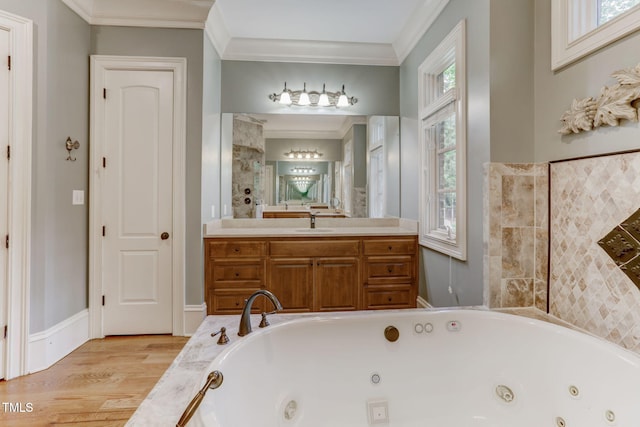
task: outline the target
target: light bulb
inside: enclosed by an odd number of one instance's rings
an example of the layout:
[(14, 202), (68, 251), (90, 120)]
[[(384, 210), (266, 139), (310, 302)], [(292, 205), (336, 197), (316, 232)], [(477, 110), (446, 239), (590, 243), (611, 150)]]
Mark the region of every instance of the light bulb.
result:
[(279, 103), (283, 105), (289, 105), (292, 103), (291, 98), (286, 86), (286, 81), (284, 87), (282, 94), (281, 92)]
[(302, 106), (306, 106), (310, 105), (310, 99), (308, 94), (306, 91), (306, 83), (304, 83), (304, 86), (303, 91), (300, 95), (298, 103), (298, 105)]
[(344, 90), (344, 86), (343, 84), (341, 94), (336, 105), (338, 107), (344, 107), (349, 106), (349, 102)]
[(318, 106), (320, 106), (325, 107), (330, 105), (330, 102), (325, 90), (325, 84), (323, 84), (323, 90), (319, 98), (318, 102)]

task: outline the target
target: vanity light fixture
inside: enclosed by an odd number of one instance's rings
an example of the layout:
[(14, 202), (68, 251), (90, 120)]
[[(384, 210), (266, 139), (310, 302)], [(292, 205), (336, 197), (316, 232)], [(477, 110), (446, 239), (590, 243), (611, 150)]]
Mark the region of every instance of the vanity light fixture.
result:
[(312, 150), (293, 150), (293, 149), (288, 152), (283, 154), (290, 159), (302, 159), (306, 160), (315, 159), (319, 159), (323, 154), (316, 150), (310, 151)]
[(342, 90), (335, 92), (326, 91), (326, 84), (323, 84), (322, 92), (314, 91), (306, 91), (306, 81), (303, 86), (303, 90), (289, 90), (285, 81), (283, 92), (279, 93), (273, 93), (268, 95), (269, 99), (282, 105), (291, 106), (289, 105), (316, 107), (336, 107), (341, 108), (353, 105), (359, 102), (357, 98), (347, 96), (345, 92), (345, 86), (342, 84)]
[(302, 174), (309, 174), (315, 172), (315, 169), (311, 168), (295, 167), (297, 168), (293, 168), (292, 171), (293, 173)]

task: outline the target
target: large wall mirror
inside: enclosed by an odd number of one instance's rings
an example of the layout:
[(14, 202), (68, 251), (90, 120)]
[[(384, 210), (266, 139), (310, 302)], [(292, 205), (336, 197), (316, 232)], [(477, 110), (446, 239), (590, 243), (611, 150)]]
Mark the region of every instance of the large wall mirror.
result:
[[(223, 217), (253, 218), (262, 216), (264, 211), (322, 209), (348, 217), (399, 216), (399, 121), (397, 117), (330, 115), (226, 113), (222, 115), (221, 132), (222, 161), (221, 180), (221, 205)], [(385, 147), (384, 156), (387, 160), (381, 166), (380, 145)], [(372, 159), (370, 147), (374, 149), (373, 170), (370, 164)], [(380, 122), (387, 124), (387, 130), (382, 132)], [(375, 181), (373, 194), (370, 188), (370, 182)], [(375, 142), (370, 141), (375, 136)]]

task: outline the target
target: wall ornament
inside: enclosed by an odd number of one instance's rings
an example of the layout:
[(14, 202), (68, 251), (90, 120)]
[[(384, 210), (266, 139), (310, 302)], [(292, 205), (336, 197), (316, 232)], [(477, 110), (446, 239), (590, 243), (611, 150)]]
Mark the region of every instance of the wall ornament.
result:
[(614, 72), (611, 76), (619, 82), (611, 87), (603, 86), (597, 98), (590, 97), (580, 100), (574, 99), (569, 110), (565, 111), (560, 118), (563, 126), (557, 132), (565, 135), (593, 130), (601, 126), (618, 126), (621, 119), (638, 122), (638, 112), (637, 105), (640, 100), (640, 64), (635, 67)]

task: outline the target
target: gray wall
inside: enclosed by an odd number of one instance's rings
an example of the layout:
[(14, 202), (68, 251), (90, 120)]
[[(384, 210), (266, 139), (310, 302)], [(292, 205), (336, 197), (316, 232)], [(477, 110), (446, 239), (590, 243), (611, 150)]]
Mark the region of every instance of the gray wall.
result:
[[(135, 28), (130, 27), (92, 26), (91, 31), (91, 54), (172, 57), (185, 57), (187, 61), (187, 117), (186, 150), (186, 260), (185, 268), (186, 278), (185, 304), (201, 304), (203, 300), (203, 281), (201, 184), (203, 121), (203, 80), (204, 34), (203, 30), (184, 29)], [(208, 57), (207, 67), (215, 72), (216, 57)], [(207, 97), (214, 97), (213, 104), (207, 106), (208, 110), (215, 109), (215, 93), (207, 93)], [(214, 76), (208, 84), (215, 86), (218, 78)], [(208, 144), (216, 143), (208, 140)]]
[[(30, 333), (40, 332), (87, 308), (87, 242), (88, 206), (71, 206), (72, 190), (87, 190), (88, 176), (88, 63), (90, 26), (58, 1), (25, 0), (18, 2), (11, 0), (0, 0), (0, 9), (34, 20), (34, 92), (32, 210)], [(80, 149), (74, 151), (77, 162), (66, 162), (65, 140), (68, 136), (80, 142)]]
[[(347, 65), (323, 64), (256, 62), (246, 61), (226, 61), (222, 62), (222, 111), (237, 113), (285, 113), (290, 114), (301, 113), (367, 115), (399, 115), (398, 67)], [(314, 109), (295, 107), (284, 107), (268, 99), (269, 94), (282, 91), (285, 80), (290, 90), (301, 90), (306, 81), (308, 90), (321, 90), (324, 82), (328, 91), (340, 90), (344, 83), (347, 95), (357, 97), (358, 101), (355, 105), (341, 109)]]
[(491, 162), (532, 162), (534, 158), (534, 105), (533, 101), (534, 93), (534, 0), (490, 0), (490, 53), (491, 57), (490, 88), (490, 138)]
[(490, 160), (490, 80), (491, 76), (489, 0), (451, 0), (438, 18), (401, 65), (400, 74), (401, 112), (401, 183), (401, 217), (419, 219), (419, 157), (417, 112), (418, 108), (418, 67), (431, 52), (461, 19), (466, 19), (467, 38), (466, 42), (468, 119), (467, 138), (467, 185), (468, 261), (461, 262), (429, 249), (422, 248), (420, 295), (427, 298), (432, 305), (441, 306), (455, 305), (457, 301), (447, 291), (449, 284), (457, 294), (461, 305), (482, 304), (483, 278), (483, 239), (482, 235), (483, 197), (483, 164)]
[(638, 123), (625, 122), (621, 127), (602, 127), (597, 130), (569, 136), (562, 136), (556, 132), (560, 127), (560, 118), (563, 112), (569, 108), (574, 98), (598, 97), (602, 86), (611, 86), (617, 82), (609, 75), (618, 70), (637, 66), (640, 62), (640, 31), (621, 40), (555, 72), (551, 71), (550, 59), (551, 39), (550, 34), (551, 0), (535, 0), (535, 160), (539, 162), (634, 149), (640, 148), (639, 127)]

